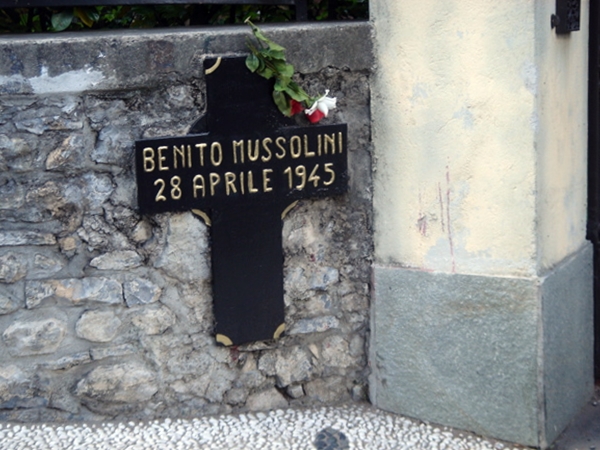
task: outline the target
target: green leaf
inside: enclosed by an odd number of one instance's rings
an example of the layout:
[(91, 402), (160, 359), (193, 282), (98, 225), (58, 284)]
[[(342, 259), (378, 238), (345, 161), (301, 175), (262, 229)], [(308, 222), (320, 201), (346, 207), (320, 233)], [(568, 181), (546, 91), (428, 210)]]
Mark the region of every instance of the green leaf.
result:
[(270, 50), (273, 51), (280, 52), (284, 52), (285, 50), (286, 49), (282, 46), (270, 40), (268, 40), (268, 45)]
[(271, 51), (267, 48), (265, 47), (261, 47), (259, 51), (265, 58), (270, 58), (269, 52)]
[(269, 79), (273, 77), (273, 71), (267, 67), (265, 67), (261, 70), (258, 70), (256, 73), (267, 79)]
[(287, 91), (290, 80), (289, 78), (278, 78), (274, 86), (275, 91)]
[(294, 69), (293, 65), (290, 64), (285, 62), (279, 61), (273, 61), (273, 64), (275, 68), (279, 73), (280, 76), (290, 78), (294, 75)]
[(62, 31), (69, 27), (72, 22), (74, 17), (73, 10), (66, 10), (52, 15), (51, 19), (52, 29), (55, 31)]
[(253, 30), (253, 32), (257, 39), (258, 39), (268, 45), (271, 49), (276, 50), (283, 50), (285, 49), (281, 46), (275, 43), (268, 38), (264, 34), (259, 28), (255, 27)]
[(257, 26), (252, 25), (252, 30), (255, 37), (259, 40), (268, 44), (269, 40)]
[(90, 28), (100, 17), (100, 16), (96, 10), (92, 8), (83, 8), (75, 7), (75, 15), (84, 23), (86, 27)]
[(273, 99), (275, 103), (278, 108), (285, 116), (290, 117), (291, 115), (291, 110), (290, 103), (287, 98), (285, 94), (282, 92), (277, 91), (273, 91)]
[(251, 72), (255, 72), (259, 67), (260, 63), (259, 59), (257, 58), (255, 54), (251, 53), (247, 57), (245, 62), (247, 67)]
[(311, 100), (307, 93), (292, 80), (294, 73), (294, 68), (292, 64), (287, 63), (285, 56), (285, 48), (275, 43), (266, 37), (259, 28), (254, 25), (248, 18), (245, 23), (249, 24), (258, 43), (248, 39), (246, 43), (252, 54), (246, 58), (246, 64), (250, 70), (268, 79), (275, 77), (274, 89), (272, 95), (274, 101), (281, 113), (288, 117), (291, 117), (291, 103), (292, 99), (305, 104), (310, 102)]
[[(297, 87), (298, 86), (294, 83), (292, 82), (286, 87), (285, 92), (287, 94), (293, 99), (299, 102), (303, 102), (310, 103), (310, 98), (302, 89)], [(293, 85), (295, 85), (295, 89), (294, 87)]]
[(286, 51), (284, 47), (272, 41), (264, 35), (264, 33), (259, 28), (252, 24), (251, 24), (253, 35), (260, 41), (264, 43), (268, 46), (270, 50), (275, 51), (282, 51), (280, 52)]
[(294, 69), (293, 65), (290, 64), (286, 64), (285, 69), (280, 72), (282, 76), (291, 78), (294, 74)]
[(266, 56), (274, 60), (280, 60), (285, 62), (285, 52), (281, 50), (275, 50), (269, 49), (264, 52)]

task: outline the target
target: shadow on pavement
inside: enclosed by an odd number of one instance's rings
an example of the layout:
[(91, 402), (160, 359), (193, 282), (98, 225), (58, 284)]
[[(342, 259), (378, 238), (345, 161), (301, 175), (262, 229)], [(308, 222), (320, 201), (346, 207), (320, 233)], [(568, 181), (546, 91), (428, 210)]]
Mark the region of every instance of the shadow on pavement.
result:
[(560, 435), (558, 439), (550, 448), (552, 450), (600, 450), (600, 386), (598, 383), (595, 387), (594, 396), (564, 432)]

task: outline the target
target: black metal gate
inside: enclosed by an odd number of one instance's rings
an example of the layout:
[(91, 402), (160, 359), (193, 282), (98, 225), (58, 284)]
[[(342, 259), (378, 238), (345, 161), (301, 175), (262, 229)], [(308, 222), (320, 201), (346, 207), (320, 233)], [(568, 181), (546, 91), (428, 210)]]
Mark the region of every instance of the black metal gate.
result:
[(599, 143), (600, 113), (599, 108), (600, 104), (599, 73), (600, 69), (599, 50), (600, 14), (600, 6), (598, 1), (590, 1), (589, 66), (588, 124), (588, 218), (587, 237), (592, 243), (594, 247), (594, 332), (595, 342), (594, 346), (595, 352), (594, 359), (595, 375), (596, 379), (600, 379), (600, 148)]

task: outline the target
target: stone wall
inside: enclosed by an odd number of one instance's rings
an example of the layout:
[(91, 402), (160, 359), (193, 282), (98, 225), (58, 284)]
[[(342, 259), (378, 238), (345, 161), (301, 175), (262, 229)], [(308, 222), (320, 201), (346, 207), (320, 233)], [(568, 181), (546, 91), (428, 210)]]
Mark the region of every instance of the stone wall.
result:
[(302, 85), (313, 94), (328, 89), (338, 98), (338, 108), (324, 123), (348, 122), (350, 193), (339, 198), (300, 202), (284, 221), (286, 333), (279, 341), (238, 348), (218, 347), (212, 335), (210, 247), (206, 225), (190, 213), (140, 216), (136, 211), (133, 153), (135, 139), (184, 134), (205, 109), (203, 58), (210, 55), (243, 54), (247, 27), (235, 27), (192, 31), (88, 34), (3, 38), (0, 63), (0, 419), (22, 421), (96, 420), (194, 415), (362, 400), (366, 395), (369, 285), (372, 252), (371, 225), (371, 162), (369, 85), (372, 56), (369, 23), (265, 27), (274, 39), (288, 48), (288, 59), (295, 64)]

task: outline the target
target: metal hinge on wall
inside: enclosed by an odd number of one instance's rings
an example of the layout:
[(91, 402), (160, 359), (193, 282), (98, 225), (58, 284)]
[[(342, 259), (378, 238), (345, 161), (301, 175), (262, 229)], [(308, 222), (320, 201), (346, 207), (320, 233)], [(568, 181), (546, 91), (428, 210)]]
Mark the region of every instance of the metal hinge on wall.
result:
[(551, 16), (551, 27), (556, 29), (556, 34), (567, 34), (571, 32), (580, 30), (581, 0), (556, 0), (556, 13)]

